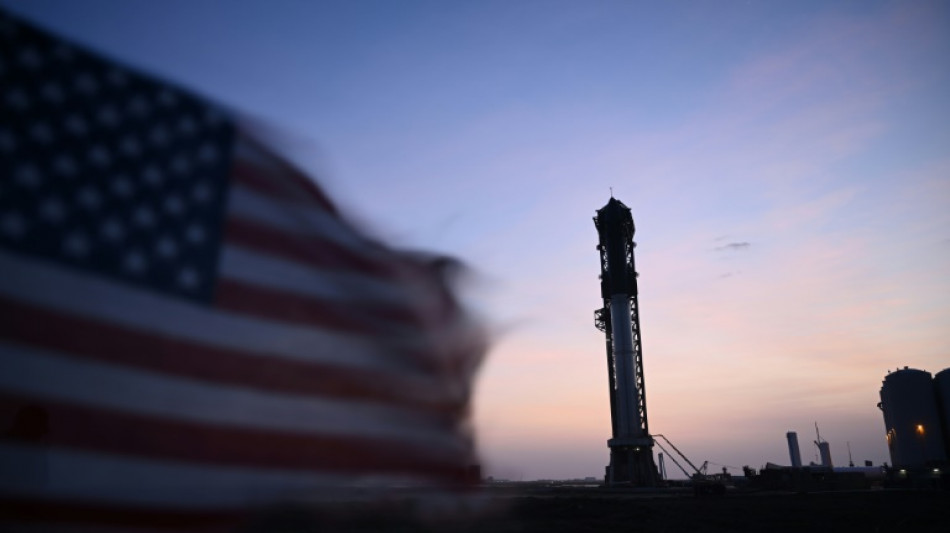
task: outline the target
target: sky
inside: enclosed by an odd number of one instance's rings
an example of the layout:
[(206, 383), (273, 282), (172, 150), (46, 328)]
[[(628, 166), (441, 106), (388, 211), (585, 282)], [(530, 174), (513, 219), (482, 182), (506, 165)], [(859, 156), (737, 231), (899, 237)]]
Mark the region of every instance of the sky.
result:
[(788, 465), (785, 431), (798, 431), (804, 461), (815, 460), (814, 427), (816, 421), (837, 465), (847, 465), (849, 445), (855, 463), (888, 461), (878, 391), (886, 372), (905, 365), (934, 373), (950, 365), (950, 34), (950, 5), (945, 2), (709, 1), (280, 1), (0, 0), (0, 5), (103, 53), (196, 91), (286, 131), (282, 146), (370, 231), (396, 245), (450, 253), (466, 261), (476, 273), (465, 294), (498, 333), (478, 379), (474, 416), (485, 475), (516, 480), (601, 477), (608, 462), (609, 414), (604, 336), (593, 325), (593, 310), (601, 306), (594, 215), (612, 194), (633, 210), (649, 428), (668, 437), (696, 464), (762, 467), (767, 461)]

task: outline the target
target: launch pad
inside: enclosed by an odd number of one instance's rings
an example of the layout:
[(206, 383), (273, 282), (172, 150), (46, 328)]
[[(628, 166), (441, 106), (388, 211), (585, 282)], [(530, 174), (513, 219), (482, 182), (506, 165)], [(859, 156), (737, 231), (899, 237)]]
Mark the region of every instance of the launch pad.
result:
[(659, 484), (659, 476), (653, 457), (653, 440), (649, 432), (648, 425), (640, 332), (637, 281), (634, 258), (634, 225), (630, 209), (612, 196), (607, 205), (597, 211), (594, 221), (599, 237), (601, 294), (605, 305), (595, 311), (595, 326), (605, 333), (612, 432), (612, 438), (607, 441), (610, 452), (610, 464), (606, 467), (605, 482), (608, 486), (628, 485), (638, 487), (653, 487)]

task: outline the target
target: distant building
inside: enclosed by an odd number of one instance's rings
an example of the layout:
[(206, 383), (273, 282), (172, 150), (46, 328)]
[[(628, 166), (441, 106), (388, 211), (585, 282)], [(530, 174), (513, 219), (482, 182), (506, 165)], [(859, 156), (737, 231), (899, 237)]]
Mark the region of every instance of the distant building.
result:
[(945, 463), (948, 457), (947, 434), (950, 429), (948, 422), (950, 394), (950, 369), (940, 371), (937, 381), (926, 371), (906, 367), (887, 374), (880, 391), (881, 402), (877, 405), (883, 412), (887, 441), (892, 467), (915, 468)]

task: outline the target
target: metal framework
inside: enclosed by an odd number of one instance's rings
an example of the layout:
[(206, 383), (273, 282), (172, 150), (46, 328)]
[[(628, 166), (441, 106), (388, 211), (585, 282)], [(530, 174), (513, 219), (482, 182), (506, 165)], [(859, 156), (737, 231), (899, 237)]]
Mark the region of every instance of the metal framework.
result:
[(637, 276), (634, 258), (634, 225), (630, 209), (617, 199), (611, 198), (607, 205), (598, 211), (594, 221), (599, 237), (601, 294), (605, 305), (594, 312), (594, 326), (605, 334), (606, 342), (612, 437), (608, 442), (611, 452), (611, 464), (607, 467), (606, 480), (609, 485), (629, 484), (639, 486), (655, 486), (659, 477), (652, 455), (653, 440), (649, 433), (642, 354), (638, 301)]

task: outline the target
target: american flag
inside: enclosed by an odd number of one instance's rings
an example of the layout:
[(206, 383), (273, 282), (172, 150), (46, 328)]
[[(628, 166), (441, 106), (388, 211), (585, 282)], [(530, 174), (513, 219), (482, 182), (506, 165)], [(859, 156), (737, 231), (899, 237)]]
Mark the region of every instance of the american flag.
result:
[(315, 490), (352, 486), (390, 486), (401, 483), (449, 484), (476, 458), (467, 419), (472, 379), (484, 349), (478, 327), (464, 314), (435, 257), (395, 250), (356, 231), (310, 178), (261, 143), (232, 114), (186, 91), (111, 62), (0, 11), (0, 315), (0, 448), (0, 498), (6, 519), (26, 524), (50, 521), (179, 526)]

